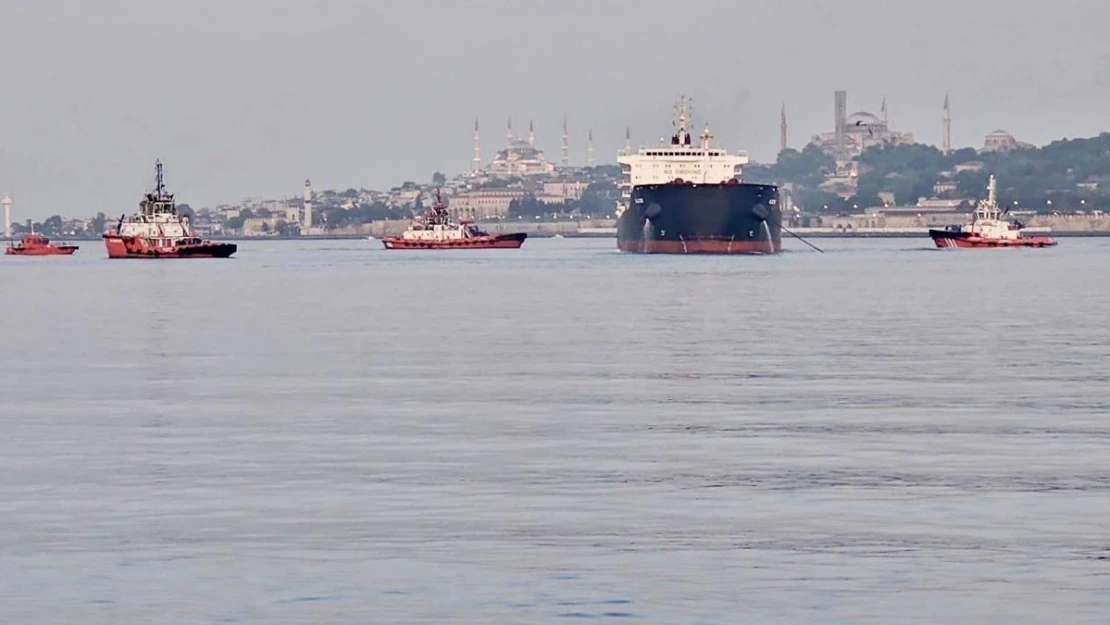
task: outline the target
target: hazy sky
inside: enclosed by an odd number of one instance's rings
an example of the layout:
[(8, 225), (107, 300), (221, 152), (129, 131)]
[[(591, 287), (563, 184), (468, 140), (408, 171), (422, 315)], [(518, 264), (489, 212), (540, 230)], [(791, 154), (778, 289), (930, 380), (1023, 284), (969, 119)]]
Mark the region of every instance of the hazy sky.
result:
[(428, 180), (434, 171), (461, 172), (469, 166), (473, 120), (481, 119), (485, 159), (504, 144), (506, 118), (512, 114), (516, 133), (526, 133), (529, 117), (535, 121), (538, 143), (557, 162), (562, 115), (570, 117), (573, 161), (584, 162), (586, 128), (593, 127), (598, 161), (612, 161), (629, 125), (635, 142), (653, 141), (669, 133), (672, 106), (682, 92), (693, 97), (698, 128), (708, 120), (720, 144), (771, 161), (778, 150), (779, 106), (786, 101), (792, 146), (802, 146), (813, 133), (832, 130), (834, 89), (847, 89), (849, 109), (877, 111), (885, 93), (893, 129), (913, 132), (920, 142), (940, 143), (940, 110), (946, 90), (952, 96), (954, 145), (981, 145), (984, 134), (1001, 127), (1036, 145), (1061, 136), (1090, 136), (1110, 127), (1110, 47), (1102, 31), (1110, 21), (1110, 4), (1102, 0), (682, 0), (0, 0), (0, 190), (15, 198), (16, 218), (131, 212), (151, 181), (154, 158), (165, 161), (170, 190), (196, 208), (250, 197), (297, 195), (307, 175), (317, 188), (388, 187), (406, 180)]

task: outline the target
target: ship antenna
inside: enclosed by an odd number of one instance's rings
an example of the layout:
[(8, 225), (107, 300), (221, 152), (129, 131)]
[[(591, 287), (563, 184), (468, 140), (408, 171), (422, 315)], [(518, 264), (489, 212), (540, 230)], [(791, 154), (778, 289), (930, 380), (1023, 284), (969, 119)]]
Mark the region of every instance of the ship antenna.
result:
[(160, 197), (164, 192), (163, 175), (163, 167), (162, 162), (160, 160), (156, 160), (156, 191)]

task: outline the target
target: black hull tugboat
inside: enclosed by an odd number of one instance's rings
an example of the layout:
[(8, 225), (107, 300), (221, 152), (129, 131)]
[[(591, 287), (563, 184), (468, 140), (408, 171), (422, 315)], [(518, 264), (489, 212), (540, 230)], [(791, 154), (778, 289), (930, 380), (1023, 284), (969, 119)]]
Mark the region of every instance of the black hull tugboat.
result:
[(748, 162), (747, 154), (730, 154), (725, 150), (712, 147), (708, 126), (703, 133), (699, 147), (692, 146), (687, 128), (690, 107), (684, 97), (680, 102), (676, 131), (669, 144), (643, 148), (635, 155), (628, 153), (618, 159), (624, 175), (620, 213), (617, 224), (618, 250), (633, 253), (700, 254), (775, 254), (782, 250), (781, 211), (778, 186), (744, 183), (739, 180), (741, 166)]

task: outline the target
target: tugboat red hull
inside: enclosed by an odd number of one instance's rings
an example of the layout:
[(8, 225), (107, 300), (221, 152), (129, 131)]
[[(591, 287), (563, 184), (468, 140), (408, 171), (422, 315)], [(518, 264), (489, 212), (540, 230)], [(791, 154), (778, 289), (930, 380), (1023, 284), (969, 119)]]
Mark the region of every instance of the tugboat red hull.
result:
[(71, 255), (80, 247), (76, 246), (57, 245), (59, 246), (38, 247), (30, 248), (10, 247), (5, 250), (5, 255), (32, 256), (46, 256)]
[(6, 248), (5, 255), (32, 256), (46, 256), (71, 255), (77, 250), (79, 246), (53, 244), (47, 237), (39, 233), (31, 233), (22, 236), (19, 245), (10, 245)]
[(942, 230), (930, 230), (930, 236), (938, 248), (1013, 248), (1017, 247), (1032, 248), (1053, 247), (1058, 243), (1051, 237), (1040, 236), (1024, 237), (1016, 239), (1008, 239), (986, 238), (966, 233), (958, 233)]
[(237, 251), (237, 245), (228, 243), (217, 243), (206, 241), (200, 243), (188, 244), (166, 247), (153, 246), (148, 240), (140, 237), (126, 237), (107, 233), (104, 237), (109, 259), (123, 259), (127, 258), (140, 259), (193, 258), (228, 258)]
[(474, 237), (459, 239), (435, 241), (429, 240), (406, 239), (402, 237), (387, 237), (382, 239), (383, 244), (386, 249), (515, 249), (520, 248), (527, 236), (526, 232), (502, 235)]

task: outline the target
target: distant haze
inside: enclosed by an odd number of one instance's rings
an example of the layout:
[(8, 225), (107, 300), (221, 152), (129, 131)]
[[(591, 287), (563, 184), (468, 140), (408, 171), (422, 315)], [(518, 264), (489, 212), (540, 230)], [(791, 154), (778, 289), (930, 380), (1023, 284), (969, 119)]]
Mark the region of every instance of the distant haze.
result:
[(773, 160), (778, 150), (779, 107), (786, 101), (791, 146), (800, 147), (815, 133), (832, 130), (834, 89), (848, 90), (849, 110), (877, 111), (885, 93), (892, 129), (913, 132), (918, 141), (939, 144), (941, 108), (946, 92), (952, 97), (954, 146), (981, 146), (984, 135), (998, 127), (1036, 145), (1064, 136), (1090, 136), (1110, 127), (1110, 50), (1100, 29), (1110, 21), (1110, 4), (1101, 1), (943, 0), (772, 1), (548, 0), (316, 0), (95, 0), (0, 0), (0, 191), (15, 198), (15, 219), (130, 212), (152, 180), (155, 157), (166, 162), (169, 189), (195, 208), (256, 196), (295, 196), (308, 176), (318, 188), (386, 188), (406, 180), (427, 181), (433, 172), (460, 173), (470, 164), (473, 120), (480, 117), (485, 160), (504, 144), (507, 116), (520, 136), (534, 119), (538, 145), (558, 162), (561, 116), (569, 116), (573, 161), (584, 162), (586, 131), (593, 127), (598, 162), (611, 162), (629, 125), (637, 144), (669, 134), (672, 106), (681, 93), (692, 96), (698, 131), (706, 119), (723, 147), (748, 150), (756, 160)]

